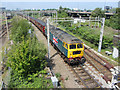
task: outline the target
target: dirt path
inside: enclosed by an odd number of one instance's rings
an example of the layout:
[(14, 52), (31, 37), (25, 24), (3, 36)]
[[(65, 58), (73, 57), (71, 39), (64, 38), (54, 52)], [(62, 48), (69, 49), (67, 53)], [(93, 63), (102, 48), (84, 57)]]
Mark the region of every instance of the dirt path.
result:
[[(75, 78), (68, 69), (68, 68), (64, 63), (63, 59), (61, 57), (54, 48), (50, 45), (50, 56), (52, 64), (52, 69), (54, 73), (60, 73), (63, 79), (64, 79), (64, 83), (65, 88), (80, 88), (78, 84), (75, 82)], [(47, 48), (47, 40), (43, 34), (35, 27), (34, 28), (35, 32), (38, 39), (40, 41), (44, 43), (46, 48)], [(69, 80), (65, 80), (67, 77), (68, 79)]]

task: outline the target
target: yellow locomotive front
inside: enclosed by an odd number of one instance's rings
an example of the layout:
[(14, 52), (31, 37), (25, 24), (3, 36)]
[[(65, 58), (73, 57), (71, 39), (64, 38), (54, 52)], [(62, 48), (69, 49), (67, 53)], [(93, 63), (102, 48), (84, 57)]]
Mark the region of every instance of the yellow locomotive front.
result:
[(79, 64), (80, 63), (84, 63), (85, 62), (85, 58), (83, 57), (84, 53), (84, 46), (82, 41), (74, 36), (71, 35), (65, 32), (60, 29), (57, 28), (57, 30), (51, 30), (51, 34), (52, 32), (58, 39), (57, 43), (58, 42), (57, 48), (58, 46), (58, 48), (61, 52), (62, 55), (63, 53), (64, 60), (70, 64), (74, 64), (75, 63)]
[(82, 64), (86, 61), (84, 57), (83, 58), (84, 52), (84, 47), (83, 43), (76, 43), (72, 44), (68, 44), (68, 56), (67, 56), (69, 60), (70, 63), (82, 63)]

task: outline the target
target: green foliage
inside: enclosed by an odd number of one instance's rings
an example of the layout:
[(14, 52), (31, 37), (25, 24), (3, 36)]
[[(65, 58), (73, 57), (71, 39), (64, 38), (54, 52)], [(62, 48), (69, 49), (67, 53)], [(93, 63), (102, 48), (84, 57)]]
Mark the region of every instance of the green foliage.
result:
[(27, 41), (28, 38), (26, 37), (29, 37), (29, 33), (28, 32), (31, 27), (31, 26), (28, 22), (27, 20), (16, 17), (14, 17), (12, 22), (11, 35), (11, 39), (16, 42), (21, 42), (22, 41), (22, 37), (23, 35), (25, 40), (26, 39)]
[(57, 73), (55, 74), (57, 78), (60, 78), (61, 76), (61, 74), (59, 73)]
[(105, 25), (109, 27), (112, 27), (114, 29), (120, 30), (120, 8), (116, 8), (116, 14), (113, 15), (115, 16), (113, 16), (108, 20), (105, 21)]
[[(93, 44), (98, 47), (99, 44), (100, 32), (96, 31), (98, 30), (91, 29), (87, 27), (79, 27), (75, 24), (70, 27), (68, 26), (65, 27), (66, 31), (71, 32), (77, 36), (78, 36), (83, 39), (91, 43), (92, 44)], [(102, 49), (103, 49), (113, 46), (113, 43), (112, 42), (113, 40), (114, 39), (108, 36), (103, 36)], [(65, 25), (60, 24), (63, 26)]]
[(69, 17), (66, 11), (67, 10), (69, 10), (69, 8), (62, 8), (62, 6), (60, 6), (59, 9), (58, 13), (57, 11), (58, 15), (58, 18), (64, 18)]
[(7, 63), (9, 64), (6, 64), (14, 70), (18, 72), (18, 74), (20, 74), (24, 76), (25, 77), (26, 77), (30, 74), (35, 73), (40, 70), (43, 70), (46, 64), (46, 59), (45, 61), (44, 57), (46, 53), (46, 50), (42, 44), (38, 43), (37, 39), (34, 37), (33, 39), (29, 38), (26, 42), (24, 39), (24, 37), (22, 37), (23, 39), (21, 40), (24, 40), (20, 43), (15, 43), (12, 47), (8, 54), (8, 61)]
[(35, 75), (34, 74), (30, 76), (29, 77), (28, 79), (24, 78), (23, 79), (20, 75), (19, 77), (17, 73), (18, 72), (12, 71), (11, 81), (8, 86), (8, 87), (13, 88), (53, 88), (53, 86), (51, 80), (44, 77), (45, 75), (46, 74), (42, 74), (41, 77), (35, 77)]
[(104, 13), (106, 12), (102, 11), (102, 8), (95, 8), (97, 9), (93, 10), (91, 16), (94, 17), (99, 17), (97, 16), (101, 17), (105, 17), (105, 14)]
[(67, 80), (68, 80), (69, 76), (68, 76), (64, 79)]
[[(37, 38), (34, 36), (32, 31), (31, 36), (28, 32), (28, 31), (31, 27), (31, 26), (27, 21), (20, 18), (14, 18), (12, 25), (14, 25), (11, 29), (11, 38), (14, 42), (14, 43), (9, 51), (7, 55), (7, 62), (6, 64), (7, 66), (12, 68), (11, 77), (11, 79), (9, 85), (10, 88), (53, 88), (53, 87), (52, 83), (50, 79), (45, 78), (45, 75), (47, 75), (46, 71), (44, 69), (47, 63), (47, 61), (45, 59), (46, 52), (47, 52), (43, 44), (38, 42)], [(41, 75), (39, 78), (39, 74)]]

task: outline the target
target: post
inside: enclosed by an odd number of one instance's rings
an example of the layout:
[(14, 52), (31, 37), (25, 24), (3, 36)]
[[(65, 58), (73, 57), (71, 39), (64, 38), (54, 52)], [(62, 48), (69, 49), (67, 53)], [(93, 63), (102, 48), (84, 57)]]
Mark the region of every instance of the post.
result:
[(101, 27), (100, 38), (99, 43), (98, 52), (101, 52), (102, 41), (104, 29), (105, 18), (102, 18), (102, 23)]
[(30, 20), (29, 17), (29, 10), (28, 13), (28, 20)]
[(89, 15), (89, 17), (89, 28), (90, 26), (90, 21), (91, 19)]
[(50, 53), (49, 40), (49, 18), (47, 18), (47, 34), (48, 46), (48, 59), (50, 59)]
[(32, 18), (33, 16), (33, 9), (32, 11)]
[(99, 15), (98, 17), (98, 29), (99, 27)]
[(53, 12), (52, 14), (52, 20), (53, 18)]
[(22, 18), (24, 18), (24, 11), (22, 11), (22, 16), (23, 14)]
[(56, 24), (57, 22), (57, 10), (56, 12)]
[(6, 13), (8, 12), (5, 13), (6, 22), (6, 26), (8, 39), (9, 41), (9, 37), (8, 26), (7, 17)]
[[(0, 28), (2, 31), (2, 12), (3, 14), (2, 9), (0, 9), (0, 13), (1, 11), (0, 16)], [(1, 4), (1, 3), (0, 2), (0, 4)], [(2, 44), (1, 43), (1, 45), (2, 45)]]
[(97, 17), (95, 17), (95, 23), (94, 27), (96, 28), (96, 23)]
[(79, 25), (81, 28), (81, 15), (80, 18), (80, 23), (79, 21), (80, 25)]

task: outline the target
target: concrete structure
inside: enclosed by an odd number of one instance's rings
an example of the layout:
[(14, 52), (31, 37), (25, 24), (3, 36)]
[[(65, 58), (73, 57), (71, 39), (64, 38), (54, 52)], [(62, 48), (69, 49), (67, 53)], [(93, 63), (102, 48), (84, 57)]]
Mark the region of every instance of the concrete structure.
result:
[(113, 49), (113, 56), (112, 54), (113, 58), (115, 58), (119, 57), (119, 52), (118, 48), (120, 43), (120, 35), (114, 35), (113, 39), (113, 43), (115, 47)]
[(105, 5), (104, 10), (109, 10), (113, 8), (110, 6), (106, 6)]
[(4, 12), (6, 9), (5, 7), (0, 7), (0, 11)]
[[(80, 16), (84, 18), (84, 17), (88, 17), (93, 13), (91, 12), (84, 12), (72, 11), (71, 11), (66, 12), (70, 15), (68, 16), (79, 17)], [(105, 13), (107, 19), (109, 19), (112, 15), (113, 17), (113, 13)]]
[(73, 8), (73, 10), (78, 10), (78, 8)]
[(120, 41), (120, 35), (114, 35), (113, 38), (113, 43), (115, 47), (117, 47)]

